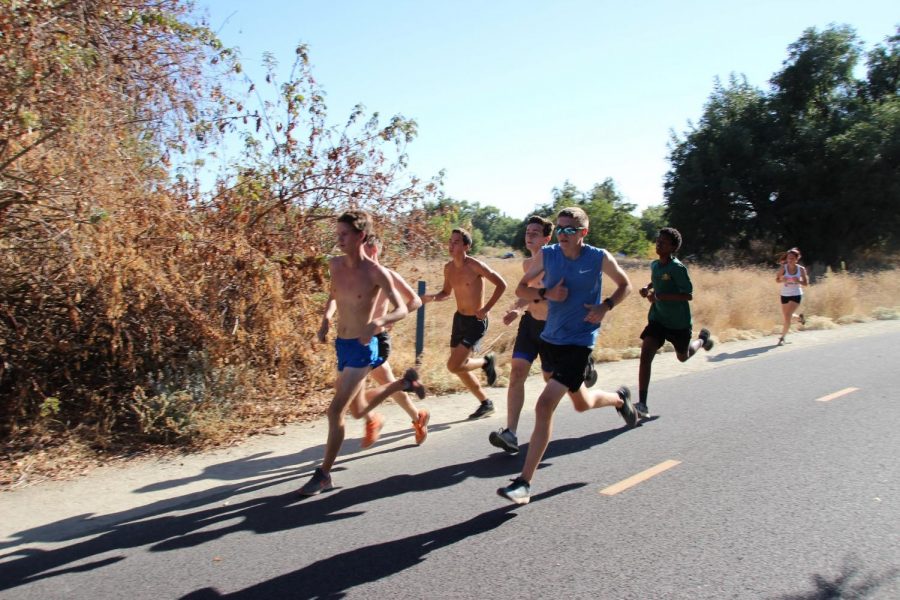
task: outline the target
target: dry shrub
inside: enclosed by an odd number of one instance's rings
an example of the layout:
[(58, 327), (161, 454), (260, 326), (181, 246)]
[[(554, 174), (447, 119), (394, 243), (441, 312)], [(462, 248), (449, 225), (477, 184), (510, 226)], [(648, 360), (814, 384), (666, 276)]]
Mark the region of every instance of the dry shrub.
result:
[(804, 298), (804, 310), (816, 315), (837, 319), (844, 316), (857, 314), (861, 312), (860, 300), (859, 277), (846, 273), (838, 273), (828, 270)]
[[(294, 81), (271, 82), (278, 99), (252, 112), (224, 93), (224, 72), (240, 69), (207, 28), (189, 24), (190, 4), (179, 0), (76, 0), (59, 4), (27, 0), (0, 4), (0, 290), (0, 437), (10, 461), (71, 439), (72, 447), (117, 448), (160, 442), (204, 443), (318, 413), (333, 378), (333, 353), (311, 345), (324, 298), (326, 254), (332, 248), (334, 215), (350, 207), (371, 208), (391, 244), (404, 248), (428, 238), (427, 215), (412, 208), (435, 187), (405, 175), (405, 145), (415, 136), (415, 123), (398, 115), (383, 125), (356, 108), (344, 128), (329, 126), (323, 92), (314, 82), (304, 46), (297, 49)], [(231, 170), (224, 169), (212, 194), (200, 194), (198, 183), (187, 178), (191, 144), (215, 142), (216, 131), (238, 127), (247, 147)]]

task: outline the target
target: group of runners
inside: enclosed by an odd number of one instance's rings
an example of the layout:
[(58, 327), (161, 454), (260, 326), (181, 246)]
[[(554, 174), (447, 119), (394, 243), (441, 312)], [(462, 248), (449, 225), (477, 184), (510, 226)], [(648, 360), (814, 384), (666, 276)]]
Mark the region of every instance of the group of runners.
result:
[[(705, 328), (693, 339), (691, 307), (693, 288), (686, 266), (674, 256), (682, 244), (680, 232), (667, 226), (659, 231), (655, 246), (658, 259), (651, 263), (650, 282), (638, 291), (650, 304), (647, 326), (643, 329), (638, 384), (639, 401), (633, 405), (627, 385), (612, 391), (589, 389), (596, 379), (591, 356), (602, 321), (633, 290), (629, 278), (610, 252), (584, 243), (589, 230), (589, 217), (579, 206), (560, 210), (554, 223), (535, 214), (526, 221), (525, 244), (531, 255), (523, 261), (524, 273), (515, 289), (517, 302), (502, 318), (507, 326), (521, 316), (512, 356), (508, 390), (506, 426), (490, 433), (489, 443), (511, 454), (519, 452), (517, 428), (525, 397), (524, 384), (534, 361), (539, 358), (545, 385), (536, 402), (534, 427), (520, 475), (496, 492), (516, 504), (529, 503), (533, 478), (550, 441), (554, 411), (567, 394), (577, 412), (612, 406), (630, 428), (649, 416), (648, 395), (652, 360), (665, 342), (670, 341), (680, 362), (714, 346), (709, 331)], [(488, 328), (489, 314), (508, 287), (503, 278), (485, 263), (468, 255), (473, 239), (463, 228), (452, 231), (441, 290), (419, 297), (397, 273), (378, 264), (380, 244), (372, 229), (371, 217), (363, 211), (348, 211), (336, 218), (337, 245), (343, 254), (330, 259), (331, 287), (318, 337), (324, 343), (336, 310), (339, 315), (336, 344), (338, 372), (334, 396), (328, 408), (328, 433), (323, 462), (298, 492), (307, 497), (333, 488), (330, 472), (345, 437), (345, 413), (366, 420), (363, 448), (377, 441), (384, 419), (372, 409), (392, 395), (411, 419), (417, 445), (425, 442), (430, 415), (426, 410), (416, 409), (408, 394), (424, 398), (426, 391), (415, 369), (409, 369), (396, 381), (388, 364), (390, 326), (423, 304), (455, 297), (457, 310), (453, 318), (448, 366), (479, 402), (470, 420), (493, 415), (495, 409), (475, 373), (482, 371), (489, 387), (497, 378), (495, 355), (474, 356)], [(785, 306), (793, 312), (800, 300), (797, 290), (807, 283), (805, 270), (796, 264), (800, 251), (790, 250), (777, 277), (789, 299)], [(601, 300), (604, 277), (611, 282), (611, 293)], [(370, 373), (379, 386), (366, 390), (366, 379)], [(493, 291), (485, 303), (485, 281), (493, 285)], [(555, 229), (557, 244), (550, 244)]]

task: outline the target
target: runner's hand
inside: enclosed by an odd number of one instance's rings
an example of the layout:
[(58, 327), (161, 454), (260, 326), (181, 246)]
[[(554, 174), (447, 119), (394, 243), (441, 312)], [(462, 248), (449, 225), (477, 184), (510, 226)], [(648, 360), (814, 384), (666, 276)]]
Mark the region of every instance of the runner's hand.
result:
[(564, 279), (561, 279), (557, 285), (552, 288), (547, 289), (544, 296), (545, 299), (560, 302), (565, 301), (568, 295), (568, 288), (564, 284)]
[(503, 320), (504, 325), (508, 326), (512, 323), (518, 318), (519, 314), (519, 310), (511, 309), (504, 315)]
[(324, 343), (326, 341), (328, 332), (330, 328), (330, 320), (323, 318), (321, 325), (317, 333), (317, 338), (320, 343)]
[(609, 309), (608, 305), (604, 302), (599, 304), (584, 304), (584, 307), (589, 310), (586, 316), (585, 315), (584, 321), (596, 324), (600, 323)]

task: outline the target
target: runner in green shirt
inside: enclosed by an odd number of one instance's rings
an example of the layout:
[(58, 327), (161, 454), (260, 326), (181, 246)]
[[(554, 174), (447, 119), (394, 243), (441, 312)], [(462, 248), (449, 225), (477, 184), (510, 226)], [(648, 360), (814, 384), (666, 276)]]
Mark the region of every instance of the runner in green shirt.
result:
[(697, 339), (692, 341), (692, 317), (689, 303), (692, 299), (693, 288), (686, 266), (674, 256), (683, 241), (677, 229), (667, 227), (659, 230), (655, 248), (659, 259), (651, 262), (651, 282), (640, 290), (639, 294), (651, 303), (647, 325), (641, 334), (642, 344), (639, 371), (639, 401), (634, 408), (643, 419), (650, 416), (647, 401), (652, 362), (658, 350), (667, 340), (673, 344), (679, 361), (685, 362), (701, 348), (708, 351), (714, 346), (708, 329), (702, 328)]

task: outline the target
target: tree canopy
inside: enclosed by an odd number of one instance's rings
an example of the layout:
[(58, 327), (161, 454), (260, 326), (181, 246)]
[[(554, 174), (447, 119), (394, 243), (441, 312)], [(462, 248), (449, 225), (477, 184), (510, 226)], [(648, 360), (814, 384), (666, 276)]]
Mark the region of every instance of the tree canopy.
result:
[(612, 252), (619, 252), (631, 255), (642, 255), (646, 253), (648, 245), (648, 238), (645, 234), (641, 219), (633, 214), (637, 206), (626, 201), (610, 177), (601, 183), (595, 184), (590, 190), (582, 191), (568, 181), (560, 187), (553, 190), (553, 201), (538, 208), (535, 213), (552, 219), (562, 209), (569, 206), (578, 206), (588, 214), (590, 225), (586, 242), (592, 245), (604, 248)]
[(665, 185), (666, 208), (671, 224), (683, 233), (685, 252), (711, 258), (721, 251), (763, 261), (786, 247), (800, 246), (808, 260), (834, 265), (873, 253), (895, 251), (900, 243), (900, 100), (900, 36), (896, 33), (866, 55), (865, 77), (857, 77), (864, 51), (852, 27), (833, 26), (823, 31), (808, 29), (790, 47), (782, 69), (773, 75), (766, 90), (751, 86), (744, 77), (733, 75), (726, 84), (717, 82), (698, 123), (681, 136), (673, 136)]

